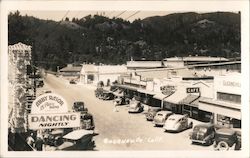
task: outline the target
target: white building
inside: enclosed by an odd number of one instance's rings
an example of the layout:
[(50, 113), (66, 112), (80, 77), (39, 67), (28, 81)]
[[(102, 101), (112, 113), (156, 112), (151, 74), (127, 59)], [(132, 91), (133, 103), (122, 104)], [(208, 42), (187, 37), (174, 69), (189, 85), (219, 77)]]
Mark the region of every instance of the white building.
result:
[(117, 80), (118, 80), (119, 76), (127, 74), (127, 70), (126, 66), (122, 65), (101, 65), (97, 66), (92, 64), (83, 64), (82, 67), (80, 74), (80, 82), (86, 84), (92, 84), (90, 83), (96, 84), (100, 81), (103, 81), (104, 84), (107, 84), (108, 80), (111, 83)]
[(214, 81), (214, 91), (213, 93), (214, 97), (212, 98), (202, 98), (199, 102), (199, 108), (206, 111), (212, 112), (214, 115), (214, 122), (222, 126), (231, 127), (240, 127), (241, 123), (241, 74), (239, 73), (233, 73), (222, 76), (215, 76)]
[(187, 65), (202, 64), (214, 63), (223, 62), (229, 61), (228, 59), (221, 57), (215, 57), (199, 56), (189, 56), (187, 57), (173, 57), (164, 59), (164, 61), (163, 62), (166, 67), (173, 67), (177, 68), (179, 67), (183, 67)]

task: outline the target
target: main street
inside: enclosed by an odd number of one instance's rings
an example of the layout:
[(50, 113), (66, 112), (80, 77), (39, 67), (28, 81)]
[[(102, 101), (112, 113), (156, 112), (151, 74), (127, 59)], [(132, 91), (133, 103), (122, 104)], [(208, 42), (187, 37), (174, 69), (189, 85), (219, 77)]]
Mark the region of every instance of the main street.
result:
[[(96, 150), (188, 150), (213, 150), (212, 146), (193, 145), (189, 139), (189, 134), (191, 131), (191, 129), (178, 133), (166, 133), (163, 129), (158, 127), (154, 127), (153, 123), (146, 121), (144, 113), (136, 114), (128, 114), (128, 106), (124, 105), (118, 107), (118, 112), (113, 112), (114, 105), (112, 101), (106, 101), (100, 100), (95, 97), (94, 93), (95, 87), (87, 85), (77, 84), (71, 84), (66, 80), (56, 76), (48, 74), (45, 79), (45, 83), (44, 87), (38, 89), (38, 93), (40, 93), (44, 90), (50, 90), (54, 93), (61, 95), (67, 101), (69, 110), (72, 109), (73, 102), (78, 101), (84, 101), (85, 105), (90, 113), (93, 114), (96, 128), (95, 127), (95, 131), (99, 134), (95, 138), (96, 146)], [(199, 123), (193, 119), (194, 125)]]

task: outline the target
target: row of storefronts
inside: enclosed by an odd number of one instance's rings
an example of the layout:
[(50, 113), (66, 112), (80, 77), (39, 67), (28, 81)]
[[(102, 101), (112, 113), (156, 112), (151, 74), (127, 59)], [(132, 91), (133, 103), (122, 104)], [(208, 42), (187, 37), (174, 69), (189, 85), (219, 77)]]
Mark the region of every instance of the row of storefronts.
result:
[[(186, 114), (195, 119), (207, 122), (213, 122), (218, 125), (232, 127), (241, 127), (241, 97), (240, 70), (240, 62), (230, 62), (223, 58), (210, 58), (192, 57), (192, 61), (196, 61), (213, 60), (212, 64), (202, 64), (191, 67), (175, 68), (174, 69), (168, 68), (158, 68), (160, 63), (142, 61), (138, 62), (134, 61), (127, 62), (127, 67), (124, 65), (101, 65), (97, 66), (93, 65), (83, 64), (79, 74), (79, 82), (85, 84), (96, 84), (100, 81), (103, 81), (104, 85), (117, 81), (119, 82), (118, 87), (124, 90), (125, 97), (130, 98), (135, 96), (141, 100), (145, 105), (158, 107), (178, 113)], [(233, 69), (227, 69), (231, 66), (237, 66), (236, 71)], [(167, 62), (171, 63), (170, 58)], [(214, 63), (215, 61), (219, 61), (219, 63)], [(222, 61), (226, 63), (221, 63)]]
[[(153, 106), (172, 111), (176, 113), (184, 114), (188, 114), (192, 118), (202, 121), (207, 122), (212, 122), (220, 126), (239, 128), (241, 127), (241, 94), (240, 73), (231, 73), (226, 75), (203, 79), (203, 78), (191, 80), (185, 80), (181, 77), (177, 77), (166, 79), (150, 81), (146, 85), (139, 85), (135, 86), (132, 84), (125, 83), (116, 85), (120, 88), (124, 90), (126, 97), (131, 98), (135, 96), (143, 103), (149, 107)], [(149, 86), (154, 83), (154, 86)]]

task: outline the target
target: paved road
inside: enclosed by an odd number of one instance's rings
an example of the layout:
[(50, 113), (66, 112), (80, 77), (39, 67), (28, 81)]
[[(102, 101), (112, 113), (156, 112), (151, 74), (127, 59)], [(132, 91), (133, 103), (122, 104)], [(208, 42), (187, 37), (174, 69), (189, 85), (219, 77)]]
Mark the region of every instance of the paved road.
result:
[[(100, 134), (95, 137), (96, 145), (96, 150), (188, 150), (213, 150), (212, 146), (193, 145), (189, 139), (188, 135), (191, 131), (191, 129), (184, 131), (180, 133), (170, 133), (164, 132), (162, 128), (154, 127), (153, 123), (146, 121), (144, 113), (138, 114), (128, 114), (128, 106), (118, 106), (118, 112), (113, 112), (113, 105), (112, 101), (105, 101), (97, 99), (94, 94), (94, 87), (89, 86), (85, 85), (74, 84), (70, 84), (63, 79), (56, 77), (52, 75), (47, 75), (45, 82), (45, 86), (41, 89), (38, 90), (38, 92), (46, 89), (58, 94), (65, 98), (68, 103), (68, 107), (71, 109), (74, 101), (84, 101), (90, 113), (92, 113), (94, 117), (96, 128), (96, 132)], [(198, 123), (197, 121), (194, 121), (194, 125)]]

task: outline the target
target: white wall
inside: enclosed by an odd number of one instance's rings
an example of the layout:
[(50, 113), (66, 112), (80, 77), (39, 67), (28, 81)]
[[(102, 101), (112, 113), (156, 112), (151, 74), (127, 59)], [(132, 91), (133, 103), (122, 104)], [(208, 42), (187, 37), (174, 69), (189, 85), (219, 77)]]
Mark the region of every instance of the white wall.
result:
[(182, 61), (164, 61), (164, 65), (168, 67), (183, 67), (184, 66), (184, 62)]
[(215, 95), (215, 97), (217, 92), (222, 92), (226, 93), (233, 94), (241, 95), (241, 74), (239, 73), (233, 73), (235, 74), (230, 74), (223, 76), (215, 76), (214, 80), (214, 84), (215, 92), (214, 90)]

